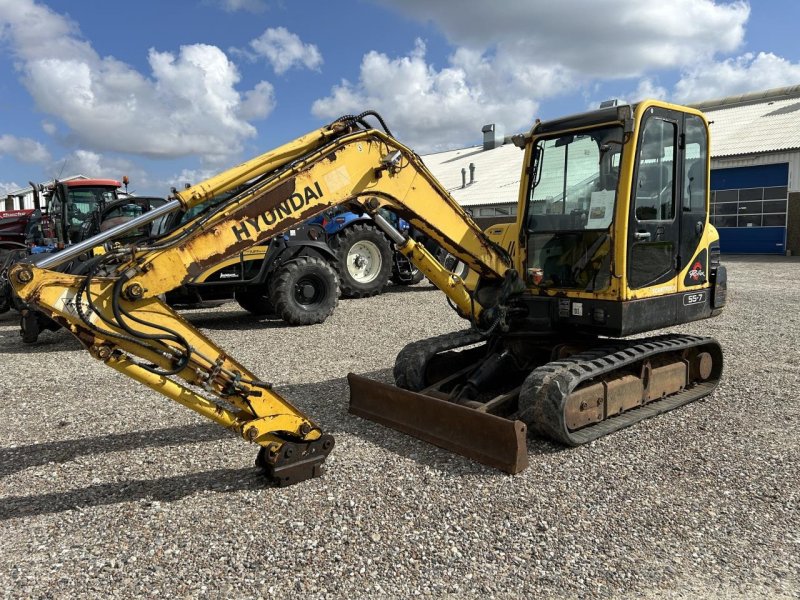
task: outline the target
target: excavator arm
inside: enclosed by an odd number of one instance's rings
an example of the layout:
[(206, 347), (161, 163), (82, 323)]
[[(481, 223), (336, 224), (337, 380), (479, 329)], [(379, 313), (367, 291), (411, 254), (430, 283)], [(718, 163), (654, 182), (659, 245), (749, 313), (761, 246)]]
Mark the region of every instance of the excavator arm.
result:
[[(496, 306), (515, 289), (515, 275), (506, 251), (492, 243), (431, 174), (416, 154), (384, 132), (367, 127), (362, 116), (347, 117), (174, 195), (164, 207), (40, 261), (16, 264), (9, 277), (20, 297), (69, 329), (94, 357), (121, 372), (261, 446), (257, 463), (281, 486), (320, 475), (322, 463), (335, 442), (319, 426), (161, 301), (163, 294), (186, 283), (211, 266), (287, 230), (329, 208), (347, 203), (354, 209), (370, 213), (396, 246), (448, 296), (462, 316), (483, 327), (495, 327), (505, 314), (494, 306), (485, 307), (476, 300), (476, 283), (503, 291), (490, 296)], [(190, 210), (236, 188), (244, 191), (203, 211), (176, 230), (144, 244), (114, 247), (92, 261), (86, 275), (67, 274), (51, 270), (90, 248), (175, 209)], [(397, 231), (378, 213), (382, 207), (392, 210), (467, 264), (475, 274), (466, 282), (443, 268), (423, 246)]]

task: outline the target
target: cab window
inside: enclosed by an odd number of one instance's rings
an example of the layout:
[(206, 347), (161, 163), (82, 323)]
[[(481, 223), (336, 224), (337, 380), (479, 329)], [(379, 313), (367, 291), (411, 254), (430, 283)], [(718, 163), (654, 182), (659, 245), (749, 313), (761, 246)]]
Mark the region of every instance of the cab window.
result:
[(684, 177), (684, 196), (683, 205), (684, 209), (696, 213), (704, 213), (706, 209), (707, 184), (706, 179), (707, 147), (707, 135), (705, 125), (701, 118), (693, 115), (687, 115), (685, 122), (685, 154)]
[(535, 148), (536, 163), (531, 183), (525, 223), (528, 233), (526, 276), (529, 284), (545, 288), (553, 287), (592, 290), (604, 289), (610, 284), (611, 234), (616, 202), (623, 136), (622, 128), (615, 125), (539, 140)]
[(638, 221), (672, 221), (675, 216), (675, 203), (674, 176), (677, 128), (676, 124), (659, 118), (649, 118), (646, 123), (642, 136), (638, 162), (635, 190), (635, 216)]

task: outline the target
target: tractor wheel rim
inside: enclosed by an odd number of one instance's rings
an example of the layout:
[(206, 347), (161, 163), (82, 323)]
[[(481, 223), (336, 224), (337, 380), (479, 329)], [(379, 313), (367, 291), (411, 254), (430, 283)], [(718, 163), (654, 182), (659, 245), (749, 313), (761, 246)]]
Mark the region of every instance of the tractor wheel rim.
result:
[(321, 278), (309, 275), (306, 275), (298, 280), (295, 285), (294, 290), (295, 301), (300, 305), (306, 307), (310, 307), (320, 303), (326, 295), (327, 287)]
[(347, 260), (347, 270), (350, 277), (357, 282), (364, 284), (370, 283), (378, 277), (382, 266), (382, 259), (380, 251), (378, 247), (375, 243), (368, 241), (360, 241), (353, 244), (348, 253)]

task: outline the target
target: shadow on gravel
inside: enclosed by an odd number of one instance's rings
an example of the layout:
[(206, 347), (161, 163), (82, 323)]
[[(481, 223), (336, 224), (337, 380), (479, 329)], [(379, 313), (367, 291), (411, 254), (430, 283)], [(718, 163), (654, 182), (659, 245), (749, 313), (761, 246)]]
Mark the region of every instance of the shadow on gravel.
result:
[[(348, 434), (365, 440), (395, 455), (409, 459), (419, 464), (450, 472), (455, 475), (496, 473), (496, 470), (369, 420), (349, 414), (349, 389), (346, 378), (338, 378), (312, 384), (291, 385), (278, 388), (278, 392), (318, 423), (325, 432), (333, 435)], [(528, 437), (528, 459), (533, 465), (537, 457), (562, 451), (567, 448), (544, 439)], [(359, 374), (370, 379), (385, 383), (393, 383), (392, 368)]]
[(10, 331), (0, 331), (0, 354), (22, 354), (52, 352), (72, 351), (84, 348), (75, 338), (66, 331), (48, 332), (43, 333), (37, 342), (33, 344), (26, 344), (21, 341), (21, 337), (18, 330)]
[(181, 316), (188, 321), (194, 326), (198, 328), (213, 330), (224, 330), (228, 331), (241, 330), (252, 330), (282, 328), (288, 326), (283, 320), (276, 316), (256, 317), (244, 311), (240, 312), (230, 312), (195, 315), (183, 313)]
[(766, 255), (746, 255), (724, 254), (722, 258), (723, 263), (727, 262), (738, 263), (751, 263), (755, 264), (776, 263), (793, 263), (800, 262), (800, 256)]
[[(94, 485), (69, 491), (42, 495), (4, 498), (0, 507), (0, 520), (54, 513), (81, 508), (142, 500), (174, 501), (202, 491), (220, 491), (225, 492), (260, 489), (270, 486), (258, 469), (250, 467), (238, 469), (221, 469), (181, 476)], [(349, 391), (346, 378), (337, 378), (315, 383), (281, 386), (276, 391), (319, 424), (326, 433), (350, 435), (367, 441), (387, 452), (456, 477), (497, 473), (495, 470), (373, 422), (348, 414)], [(210, 422), (199, 424), (30, 445), (13, 448), (0, 449), (0, 478), (26, 469), (51, 463), (64, 463), (77, 457), (140, 448), (167, 446), (217, 440), (234, 435), (229, 431)], [(547, 441), (528, 438), (528, 455), (533, 466), (538, 456), (559, 452), (563, 448)], [(391, 368), (362, 374), (377, 381), (391, 383)]]
[(221, 469), (181, 476), (167, 477), (150, 480), (136, 480), (96, 485), (70, 491), (31, 496), (5, 498), (0, 506), (0, 521), (9, 519), (29, 517), (97, 506), (134, 502), (141, 500), (164, 502), (172, 502), (199, 492), (207, 491), (220, 492), (232, 492), (262, 489), (270, 485), (255, 467), (236, 469)]
[[(202, 314), (180, 313), (182, 317), (188, 321), (195, 327), (209, 330), (244, 331), (281, 328), (289, 326), (277, 316), (256, 317), (245, 311), (240, 312), (206, 312)], [(24, 344), (21, 340), (19, 329), (15, 328), (10, 330), (0, 331), (0, 354), (17, 354), (33, 352), (55, 352), (79, 349), (83, 348), (77, 340), (65, 330), (61, 330), (54, 332), (46, 331), (41, 334), (38, 341), (33, 344)]]
[(425, 282), (411, 286), (395, 285), (388, 286), (382, 293), (385, 294), (390, 294), (414, 292), (427, 292), (436, 291), (437, 288), (426, 280)]
[(191, 425), (167, 428), (68, 440), (0, 449), (0, 478), (5, 477), (28, 468), (45, 465), (49, 463), (65, 463), (81, 456), (123, 451), (138, 448), (158, 447), (218, 440), (233, 435), (229, 430), (210, 422)]

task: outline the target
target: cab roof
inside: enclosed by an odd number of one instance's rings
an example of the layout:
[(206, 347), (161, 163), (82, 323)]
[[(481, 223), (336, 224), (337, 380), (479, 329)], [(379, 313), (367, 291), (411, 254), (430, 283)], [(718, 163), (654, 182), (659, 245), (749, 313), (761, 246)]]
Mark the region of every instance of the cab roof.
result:
[(93, 187), (104, 186), (118, 188), (122, 185), (120, 181), (108, 179), (80, 179), (76, 180), (72, 180), (63, 182), (67, 187)]

